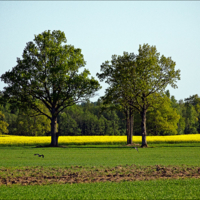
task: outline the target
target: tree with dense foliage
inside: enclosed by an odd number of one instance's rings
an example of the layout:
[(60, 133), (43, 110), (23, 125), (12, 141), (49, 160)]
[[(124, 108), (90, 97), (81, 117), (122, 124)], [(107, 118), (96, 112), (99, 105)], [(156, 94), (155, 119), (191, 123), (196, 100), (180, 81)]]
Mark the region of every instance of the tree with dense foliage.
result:
[(7, 128), (9, 124), (6, 122), (5, 123), (5, 118), (4, 114), (0, 111), (0, 134), (3, 134), (8, 133), (8, 129)]
[(135, 65), (135, 56), (133, 53), (129, 54), (125, 51), (122, 56), (113, 55), (112, 58), (111, 63), (108, 61), (102, 63), (101, 68), (102, 73), (97, 73), (98, 78), (102, 81), (106, 80), (105, 82), (109, 84), (111, 86), (105, 90), (105, 95), (102, 99), (105, 105), (115, 105), (115, 109), (116, 108), (123, 110), (126, 117), (126, 128), (127, 140), (127, 144), (132, 144), (133, 126), (133, 108), (132, 106), (133, 102), (133, 98), (130, 98), (132, 83), (131, 78), (132, 80), (135, 69), (134, 67)]
[(136, 56), (135, 71), (135, 75), (133, 78), (133, 90), (134, 88), (133, 96), (135, 100), (133, 106), (133, 107), (139, 111), (141, 116), (142, 121), (141, 125), (142, 133), (142, 147), (147, 147), (146, 134), (146, 115), (149, 110), (153, 107), (155, 107), (155, 104), (160, 104), (160, 95), (163, 95), (166, 87), (170, 84), (173, 88), (177, 88), (176, 81), (180, 79), (180, 70), (175, 70), (175, 62), (169, 57), (165, 57), (164, 55), (160, 56), (155, 46), (151, 46), (147, 44), (142, 45), (144, 46), (139, 45), (138, 55)]
[[(190, 115), (192, 117), (191, 115), (193, 113), (193, 117), (194, 119), (192, 120), (197, 122), (195, 123), (193, 123), (195, 127), (194, 127), (192, 132), (193, 134), (195, 129), (196, 129), (196, 133), (199, 132), (200, 132), (200, 97), (196, 94), (189, 97), (190, 98), (185, 98), (185, 102), (187, 109), (190, 104), (194, 109), (193, 110), (195, 109), (195, 111), (192, 111), (192, 108), (190, 108), (191, 112), (193, 112)], [(190, 116), (188, 115), (187, 115), (188, 118)]]
[[(152, 109), (155, 105), (160, 103), (160, 96), (164, 94), (164, 89), (170, 84), (173, 88), (177, 88), (176, 81), (180, 79), (180, 70), (175, 70), (175, 63), (170, 57), (166, 58), (164, 55), (160, 56), (155, 46), (151, 46), (147, 44), (142, 45), (144, 46), (139, 46), (139, 51), (138, 55), (124, 53), (124, 56), (120, 57), (119, 55), (118, 60), (116, 54), (112, 58), (111, 64), (107, 61), (101, 65), (101, 70), (104, 72), (101, 74), (97, 74), (100, 80), (105, 80), (110, 86), (109, 90), (119, 94), (117, 95), (121, 98), (121, 102), (123, 102), (139, 112), (141, 117), (142, 143), (142, 147), (147, 147), (146, 134), (146, 115), (148, 111)], [(109, 97), (109, 98), (114, 99), (112, 93), (107, 92), (105, 99)], [(132, 59), (126, 62), (126, 55), (128, 57), (132, 55)], [(123, 69), (121, 73), (120, 69)]]
[[(34, 110), (37, 115), (44, 115), (51, 120), (51, 146), (58, 146), (57, 118), (60, 112), (67, 107), (71, 106), (78, 102), (90, 97), (100, 88), (99, 82), (92, 77), (89, 79), (90, 72), (86, 69), (79, 73), (78, 72), (80, 68), (85, 66), (85, 62), (82, 54), (81, 53), (81, 49), (75, 48), (71, 45), (62, 45), (67, 42), (64, 32), (58, 31), (45, 31), (39, 35), (35, 35), (33, 42), (28, 42), (23, 52), (22, 58), (17, 58), (17, 65), (11, 70), (2, 75), (1, 78), (8, 86), (4, 87), (3, 96), (10, 103), (16, 103), (18, 106), (27, 108), (28, 107)], [(45, 105), (49, 112), (45, 112), (38, 107), (39, 103)]]
[[(185, 108), (185, 102), (184, 104), (183, 100), (179, 100), (179, 103), (172, 94), (172, 96), (170, 96), (170, 93), (169, 96), (167, 97), (169, 97), (171, 102), (171, 106), (175, 109), (176, 109), (177, 113), (180, 117), (180, 118), (177, 125), (178, 125), (177, 132), (177, 134), (182, 135), (180, 134), (184, 134), (185, 126), (185, 116), (183, 115)], [(167, 92), (169, 93), (169, 91)]]
[(187, 134), (194, 134), (198, 132), (197, 130), (198, 128), (198, 115), (196, 111), (194, 106), (192, 104), (186, 103), (185, 104), (183, 115), (185, 119), (185, 129), (184, 133)]
[(60, 114), (59, 121), (59, 132), (63, 134), (61, 135), (81, 135), (81, 129), (79, 129), (78, 125), (75, 119), (73, 119), (71, 115), (67, 113), (63, 112)]
[(163, 99), (159, 100), (162, 102), (155, 108), (151, 108), (153, 109), (147, 114), (147, 126), (148, 134), (151, 135), (175, 135), (179, 132), (177, 132), (178, 127), (177, 125), (179, 121), (180, 117), (181, 116), (177, 113), (177, 109), (172, 107), (170, 99), (166, 96), (164, 96)]
[[(43, 115), (34, 116), (34, 112), (32, 109), (22, 110), (16, 107), (13, 107), (7, 103), (5, 104), (0, 106), (0, 110), (5, 116), (5, 121), (9, 124), (8, 128), (9, 134), (14, 135), (18, 135), (37, 136), (41, 136), (45, 135), (50, 132), (50, 120)], [(48, 112), (48, 110), (44, 105), (40, 103), (40, 109), (45, 112)]]
[[(43, 136), (50, 132), (51, 131), (50, 120), (46, 116), (42, 115), (35, 116), (34, 113), (35, 112), (31, 109), (25, 110), (20, 110), (20, 108), (17, 114), (16, 125), (16, 129), (17, 135), (21, 135), (36, 136)], [(48, 109), (44, 106), (46, 105), (40, 103), (40, 106), (38, 105), (40, 109), (41, 110), (46, 113), (48, 113)]]

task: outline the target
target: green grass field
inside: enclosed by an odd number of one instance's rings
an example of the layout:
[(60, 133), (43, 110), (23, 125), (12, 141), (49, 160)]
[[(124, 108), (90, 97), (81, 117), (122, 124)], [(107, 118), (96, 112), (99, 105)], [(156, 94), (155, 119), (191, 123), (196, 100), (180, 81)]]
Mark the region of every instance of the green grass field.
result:
[(68, 184), (58, 185), (58, 184), (38, 186), (39, 185), (29, 186), (11, 186), (13, 187), (4, 186), (0, 187), (0, 199), (26, 199), (64, 199), (103, 199), (171, 199), (199, 199), (200, 195), (200, 191), (199, 189), (200, 183), (200, 179), (187, 179), (183, 180), (164, 180), (146, 181), (124, 182), (117, 183), (111, 182), (84, 184)]
[[(196, 166), (200, 164), (200, 145), (197, 143), (188, 143), (187, 145), (182, 144), (178, 145), (178, 144), (173, 145), (171, 144), (168, 146), (155, 145), (149, 148), (139, 148), (139, 153), (131, 147), (127, 147), (116, 145), (110, 145), (108, 146), (104, 145), (70, 146), (66, 148), (59, 148), (41, 147), (39, 148), (27, 146), (17, 147), (0, 147), (0, 166), (8, 167), (21, 166), (45, 166), (49, 167), (58, 166), (63, 167), (75, 165), (82, 166), (108, 166), (112, 167), (118, 165), (132, 165), (132, 164), (145, 166), (158, 164), (163, 165), (192, 165)], [(33, 155), (37, 153), (44, 155), (44, 159)]]
[[(147, 148), (139, 148), (139, 152), (132, 148), (121, 145), (70, 145), (65, 148), (60, 147), (58, 148), (27, 146), (15, 147), (0, 147), (0, 167), (3, 171), (10, 170), (21, 169), (24, 167), (37, 168), (44, 167), (44, 170), (54, 167), (61, 168), (65, 168), (73, 166), (81, 166), (86, 169), (94, 166), (100, 168), (131, 165), (142, 166), (153, 166), (157, 165), (168, 166), (180, 166), (184, 165), (191, 166), (200, 166), (200, 143), (183, 143), (179, 144), (175, 144), (155, 144)], [(198, 199), (200, 195), (200, 180), (197, 176), (196, 178), (162, 180), (134, 181), (110, 182), (83, 183), (67, 184), (30, 185), (24, 186), (18, 185), (0, 186), (0, 199)], [(35, 154), (43, 154), (44, 158), (33, 155)]]

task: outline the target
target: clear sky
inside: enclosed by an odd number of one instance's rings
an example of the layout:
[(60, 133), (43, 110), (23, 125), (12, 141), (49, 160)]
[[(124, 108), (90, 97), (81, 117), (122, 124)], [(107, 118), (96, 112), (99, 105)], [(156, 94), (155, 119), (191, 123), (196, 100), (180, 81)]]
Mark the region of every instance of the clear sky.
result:
[[(176, 69), (181, 69), (181, 80), (177, 83), (178, 89), (169, 88), (171, 95), (174, 95), (177, 100), (183, 99), (195, 94), (200, 95), (200, 1), (97, 1), (35, 1), (17, 1), (0, 1), (0, 75), (11, 69), (16, 65), (16, 58), (21, 56), (26, 43), (33, 40), (34, 36), (46, 30), (59, 30), (64, 31), (67, 39), (67, 44), (73, 45), (77, 48), (81, 48), (85, 59), (87, 63), (86, 68), (90, 70), (92, 76), (96, 77), (96, 73), (100, 71), (101, 64), (107, 60), (111, 60), (111, 55), (122, 55), (124, 51), (137, 54), (138, 50), (140, 44), (148, 43), (150, 45), (155, 45), (160, 53), (176, 62)], [(102, 83), (103, 89), (98, 92), (100, 97), (104, 95), (104, 92), (108, 85)], [(3, 90), (4, 83), (0, 80), (0, 90)], [(94, 97), (91, 101), (96, 101), (98, 97)]]

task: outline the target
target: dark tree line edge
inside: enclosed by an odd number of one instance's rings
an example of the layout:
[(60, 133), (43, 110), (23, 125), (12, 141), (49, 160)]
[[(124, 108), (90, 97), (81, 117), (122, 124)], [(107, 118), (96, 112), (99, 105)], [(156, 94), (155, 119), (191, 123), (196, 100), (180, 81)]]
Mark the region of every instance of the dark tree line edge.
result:
[[(111, 109), (102, 111), (103, 104), (100, 99), (96, 102), (92, 102), (88, 101), (84, 103), (75, 105), (65, 109), (58, 115), (58, 130), (62, 136), (95, 135), (126, 135), (126, 117), (123, 111)], [(177, 101), (174, 96), (169, 97), (169, 90), (166, 96), (167, 101), (157, 110), (152, 110), (147, 116), (147, 135), (170, 135), (193, 134), (200, 133), (200, 97), (196, 95), (191, 96), (184, 101), (182, 100)], [(7, 130), (1, 126), (0, 133), (2, 134), (36, 136), (45, 136), (50, 135), (50, 120), (44, 116), (40, 116), (30, 117), (30, 113), (22, 111), (18, 108), (13, 108), (8, 104), (0, 105), (1, 121), (6, 123)], [(141, 120), (139, 114), (135, 112), (133, 118), (134, 126), (133, 131), (133, 135), (141, 135)]]

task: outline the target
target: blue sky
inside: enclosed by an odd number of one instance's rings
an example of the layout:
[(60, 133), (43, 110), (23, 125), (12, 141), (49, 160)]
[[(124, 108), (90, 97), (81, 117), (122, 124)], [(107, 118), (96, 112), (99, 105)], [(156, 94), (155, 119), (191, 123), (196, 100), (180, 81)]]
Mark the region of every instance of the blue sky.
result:
[[(60, 1), (56, 2), (52, 1), (26, 1), (28, 2), (21, 1), (17, 2), (13, 1), (0, 1), (0, 56), (1, 60), (0, 67), (0, 74), (4, 73), (16, 65), (16, 58), (21, 56), (26, 43), (33, 40), (34, 36), (46, 30), (59, 30), (64, 31), (67, 39), (67, 44), (73, 45), (77, 48), (81, 48), (85, 59), (87, 63), (86, 68), (90, 70), (92, 76), (96, 77), (96, 73), (100, 71), (100, 65), (107, 60), (111, 60), (112, 54), (122, 55), (124, 51), (138, 53), (138, 49), (140, 44), (148, 43), (150, 45), (155, 45), (159, 53), (172, 58), (176, 63), (176, 69), (181, 69), (181, 80), (177, 83), (178, 89), (169, 88), (171, 95), (174, 95), (177, 100), (183, 99), (195, 94), (200, 95), (200, 1), (174, 1), (112, 1)], [(99, 97), (103, 96), (105, 89), (109, 86), (101, 82), (103, 88), (99, 92)], [(0, 90), (3, 90), (4, 83), (0, 81)], [(90, 100), (95, 101), (98, 97), (96, 97)]]

